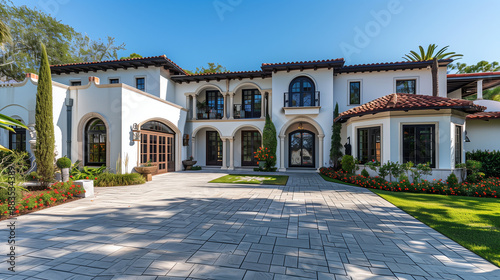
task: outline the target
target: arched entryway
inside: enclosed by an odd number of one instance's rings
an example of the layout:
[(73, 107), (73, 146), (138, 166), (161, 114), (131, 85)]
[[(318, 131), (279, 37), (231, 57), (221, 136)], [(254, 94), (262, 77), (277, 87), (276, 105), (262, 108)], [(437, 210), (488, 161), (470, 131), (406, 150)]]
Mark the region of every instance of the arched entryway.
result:
[(165, 124), (159, 121), (149, 121), (141, 125), (140, 163), (145, 164), (149, 163), (158, 166), (156, 174), (158, 174), (175, 171), (175, 132)]
[(295, 130), (289, 134), (289, 167), (315, 167), (316, 156), (315, 155), (315, 135), (312, 131), (304, 130)]

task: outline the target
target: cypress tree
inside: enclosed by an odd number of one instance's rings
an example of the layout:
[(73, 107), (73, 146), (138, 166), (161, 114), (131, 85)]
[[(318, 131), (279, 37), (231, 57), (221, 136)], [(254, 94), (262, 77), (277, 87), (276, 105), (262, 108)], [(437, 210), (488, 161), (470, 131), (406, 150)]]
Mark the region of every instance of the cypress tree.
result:
[(37, 164), (37, 171), (40, 176), (42, 183), (47, 184), (53, 181), (54, 173), (54, 154), (55, 146), (53, 118), (52, 85), (50, 68), (46, 51), (45, 45), (41, 43), (41, 49), (42, 49), (36, 100), (35, 124), (36, 134), (37, 134), (35, 156)]
[[(334, 168), (338, 168), (339, 166), (339, 158), (342, 157), (342, 153), (341, 148), (342, 148), (341, 139), (341, 127), (342, 127), (341, 123), (335, 122), (334, 123), (332, 127), (331, 148), (330, 153), (330, 157), (333, 163)], [(338, 103), (337, 102), (335, 107), (334, 114), (334, 119), (338, 117), (339, 113)]]
[(271, 168), (275, 166), (276, 162), (276, 150), (277, 146), (276, 129), (273, 123), (268, 114), (266, 116), (266, 120), (263, 133), (263, 146), (264, 148), (268, 148), (270, 151), (270, 155), (273, 157), (268, 167)]

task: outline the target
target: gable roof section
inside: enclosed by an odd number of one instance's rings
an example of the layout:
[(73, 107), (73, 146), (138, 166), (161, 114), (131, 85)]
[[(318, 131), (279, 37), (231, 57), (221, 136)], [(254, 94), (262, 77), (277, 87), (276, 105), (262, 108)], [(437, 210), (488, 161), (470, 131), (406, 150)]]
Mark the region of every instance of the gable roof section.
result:
[(500, 119), (500, 112), (476, 112), (478, 113), (471, 114), (467, 116), (467, 119), (476, 119), (483, 120), (496, 119)]
[(185, 74), (185, 71), (171, 60), (166, 57), (166, 55), (160, 55), (162, 56), (157, 56), (137, 58), (114, 60), (90, 62), (77, 63), (57, 65), (52, 65), (51, 70), (52, 74), (70, 73), (74, 72), (76, 73), (103, 70), (104, 71), (111, 69), (113, 70), (133, 68), (154, 66), (153, 67), (163, 66), (166, 70), (172, 70), (174, 73)]
[[(339, 73), (350, 73), (363, 72), (370, 71), (368, 72), (379, 71), (399, 70), (408, 69), (416, 69), (425, 68), (429, 66), (432, 66), (433, 62), (431, 59), (426, 61), (403, 61), (399, 62), (379, 63), (366, 64), (348, 65), (343, 67), (336, 72)], [(454, 60), (449, 59), (444, 60), (439, 60), (438, 63), (439, 66), (442, 67), (446, 66)]]
[(389, 95), (384, 96), (362, 105), (343, 112), (333, 121), (338, 122), (345, 122), (350, 118), (356, 116), (360, 116), (388, 111), (406, 111), (413, 110), (436, 109), (456, 109), (472, 113), (483, 111), (487, 108), (483, 106), (476, 105), (470, 100), (453, 99), (449, 98), (424, 95), (399, 93), (394, 93)]

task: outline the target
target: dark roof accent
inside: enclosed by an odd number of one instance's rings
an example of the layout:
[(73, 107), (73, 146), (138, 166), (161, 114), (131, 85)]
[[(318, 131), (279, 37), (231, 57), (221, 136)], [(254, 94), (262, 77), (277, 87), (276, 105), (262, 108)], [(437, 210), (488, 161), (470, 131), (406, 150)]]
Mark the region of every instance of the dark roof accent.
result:
[(438, 109), (455, 109), (472, 113), (483, 111), (487, 108), (483, 106), (476, 105), (470, 100), (455, 99), (425, 95), (397, 93), (394, 93), (379, 98), (359, 106), (343, 112), (333, 121), (338, 122), (345, 122), (350, 118), (356, 116), (360, 116), (388, 111), (407, 111), (411, 110)]
[[(348, 65), (341, 68), (337, 73), (347, 73), (373, 71), (378, 71), (401, 70), (406, 69), (425, 68), (428, 66), (432, 66), (433, 60), (428, 60), (426, 61), (404, 61), (400, 62), (378, 63), (366, 64)], [(447, 59), (445, 60), (439, 60), (438, 62), (440, 67), (446, 66), (454, 60), (450, 59)]]
[(341, 68), (345, 62), (343, 58), (338, 58), (336, 59), (321, 60), (309, 61), (289, 62), (275, 63), (262, 63), (261, 67), (263, 71), (271, 71), (275, 73), (278, 71), (283, 71), (311, 69), (326, 68), (330, 69), (333, 68)]
[(447, 74), (447, 92), (449, 93), (454, 91), (458, 89), (462, 89), (462, 97), (464, 97), (478, 93), (477, 92), (477, 80), (483, 80), (483, 90), (489, 89), (500, 85), (500, 72), (482, 72), (480, 73), (451, 74)]
[(467, 116), (467, 119), (478, 119), (483, 120), (496, 119), (500, 119), (500, 112), (476, 112), (478, 113), (471, 114)]
[(264, 79), (272, 76), (272, 74), (267, 72), (261, 71), (236, 71), (232, 72), (228, 71), (229, 72), (211, 73), (196, 74), (184, 75), (179, 75), (171, 76), (171, 79), (176, 82), (182, 83), (183, 82), (194, 82), (216, 80), (218, 81), (224, 79), (238, 79), (240, 80), (244, 78), (248, 78), (252, 79), (256, 78), (260, 78)]
[(76, 73), (93, 71), (93, 72), (101, 70), (104, 71), (111, 69), (115, 70), (120, 69), (147, 67), (151, 66), (156, 67), (162, 66), (166, 69), (178, 74), (185, 74), (184, 70), (164, 55), (156, 56), (149, 57), (114, 60), (92, 62), (74, 63), (70, 64), (54, 65), (51, 66), (51, 70), (52, 74), (70, 73), (74, 72)]

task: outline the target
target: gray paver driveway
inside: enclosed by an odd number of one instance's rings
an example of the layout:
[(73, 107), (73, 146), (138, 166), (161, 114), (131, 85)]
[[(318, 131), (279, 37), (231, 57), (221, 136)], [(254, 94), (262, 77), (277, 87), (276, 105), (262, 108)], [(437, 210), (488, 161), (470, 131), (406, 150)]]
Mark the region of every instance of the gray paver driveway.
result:
[[(8, 274), (6, 262), (1, 263), (0, 278), (7, 279), (286, 279), (500, 279), (500, 269), (419, 222), (384, 200), (367, 190), (323, 181), (316, 173), (291, 173), (287, 186), (267, 186), (220, 184), (207, 184), (209, 180), (219, 177), (222, 173), (189, 173), (177, 172), (154, 177), (154, 181), (141, 186), (99, 188), (94, 199), (83, 199), (20, 217), (17, 221), (17, 274)], [(7, 240), (6, 221), (2, 221), (1, 235)], [(6, 256), (7, 244), (1, 243), (1, 255)]]

